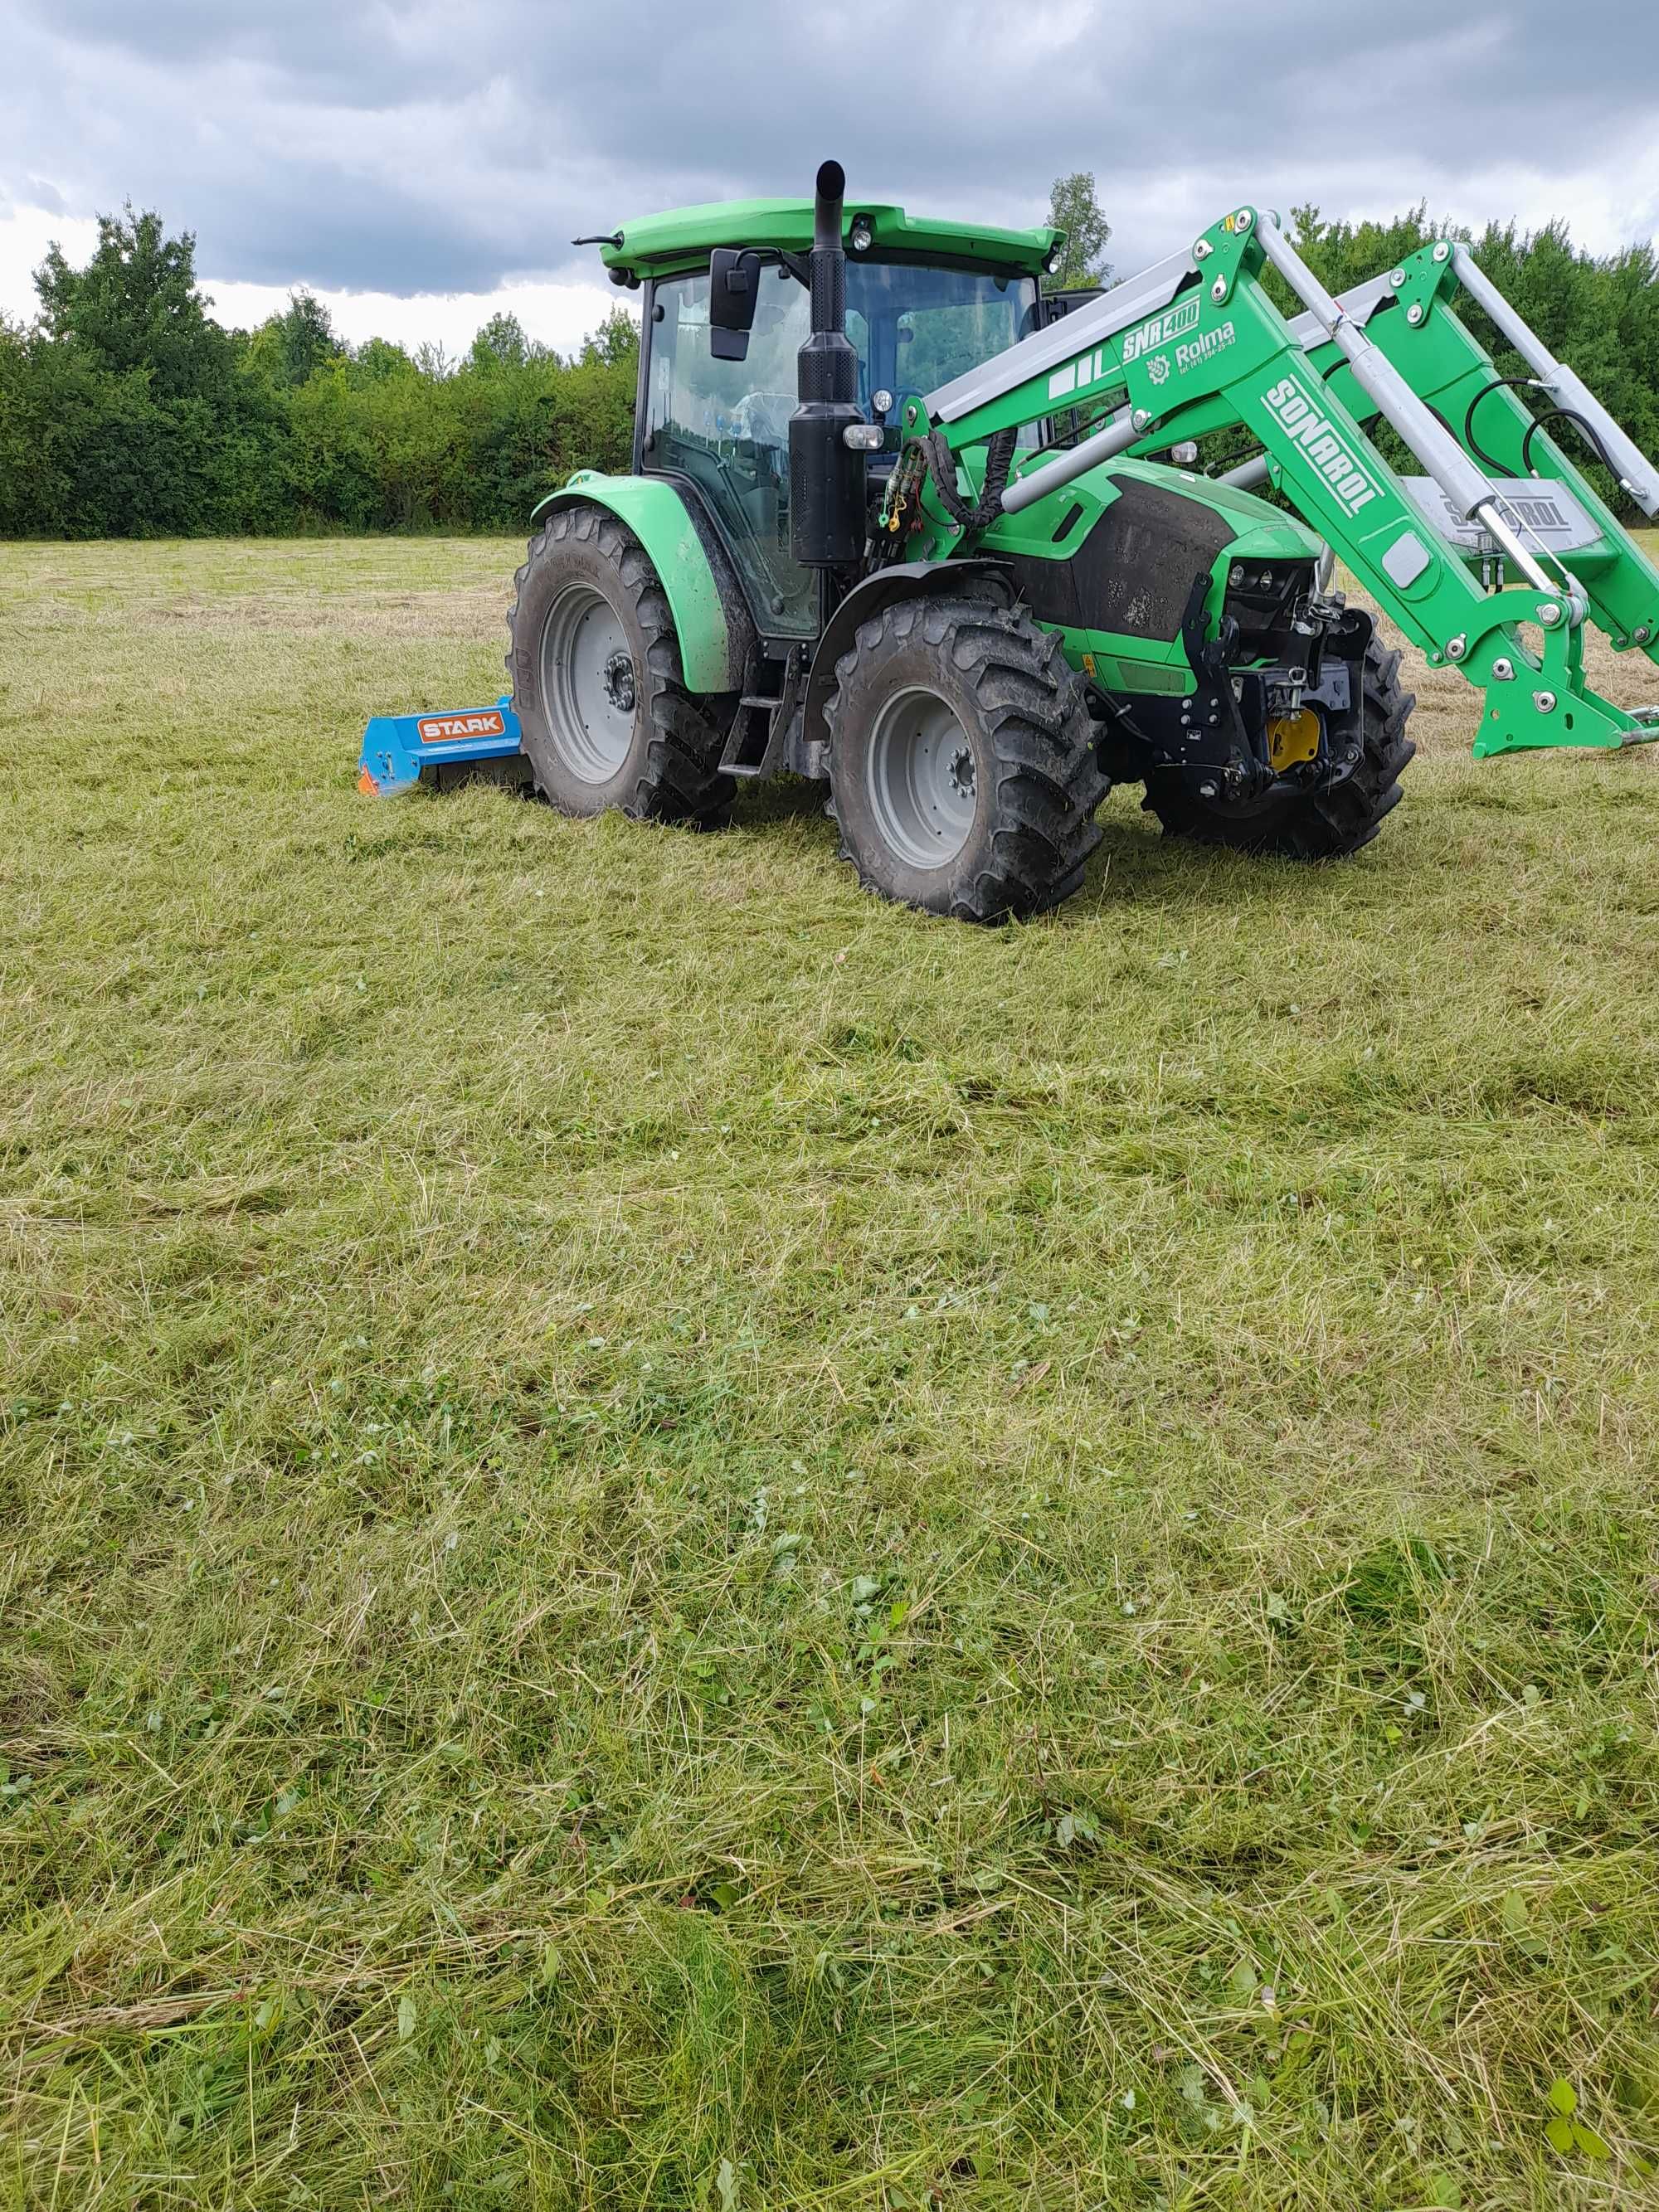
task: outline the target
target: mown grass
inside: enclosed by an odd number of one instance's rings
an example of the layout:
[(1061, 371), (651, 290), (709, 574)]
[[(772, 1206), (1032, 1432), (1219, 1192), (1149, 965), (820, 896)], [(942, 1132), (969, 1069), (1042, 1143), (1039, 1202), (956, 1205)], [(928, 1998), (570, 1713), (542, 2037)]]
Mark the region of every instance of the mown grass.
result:
[(1165, 844), (1123, 793), (1084, 896), (1037, 926), (974, 934), (866, 901), (810, 805), (763, 794), (723, 837), (575, 823), (489, 790), (375, 805), (351, 787), (367, 712), (494, 697), (512, 545), (410, 543), (0, 550), (1, 1404), (4, 2201), (34, 2207), (1601, 2207), (1645, 2194), (1659, 2138), (1655, 1463), (1659, 1259), (1659, 779), (1650, 756), (1470, 763), (1458, 680), (1427, 682), (1407, 804), (1357, 864), (1310, 873)]

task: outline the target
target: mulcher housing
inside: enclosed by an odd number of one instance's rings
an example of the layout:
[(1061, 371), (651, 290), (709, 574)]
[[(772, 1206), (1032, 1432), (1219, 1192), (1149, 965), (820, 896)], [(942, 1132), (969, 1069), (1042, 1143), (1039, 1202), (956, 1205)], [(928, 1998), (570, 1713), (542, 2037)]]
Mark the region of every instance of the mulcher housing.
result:
[[(1431, 663), (1456, 665), (1480, 694), (1475, 754), (1647, 742), (1656, 720), (1600, 697), (1583, 675), (1585, 624), (1659, 659), (1659, 574), (1566, 452), (1568, 434), (1607, 464), (1628, 498), (1659, 516), (1659, 476), (1569, 368), (1556, 362), (1455, 241), (1438, 241), (1337, 301), (1317, 283), (1270, 212), (1231, 209), (1183, 252), (1110, 291), (1038, 296), (1059, 234), (918, 222), (896, 207), (845, 201), (839, 165), (825, 163), (814, 200), (738, 202), (632, 222), (598, 242), (614, 280), (641, 293), (642, 333), (633, 473), (581, 472), (543, 503), (514, 619), (513, 700), (538, 783), (571, 811), (677, 811), (649, 778), (649, 714), (698, 754), (696, 821), (719, 819), (737, 782), (786, 769), (826, 780), (848, 855), (872, 889), (979, 920), (1047, 906), (1076, 886), (1107, 780), (1138, 780), (1168, 829), (1203, 840), (1312, 858), (1356, 850), (1398, 799), (1410, 704), (1365, 613), (1328, 589), (1334, 556)], [(1528, 362), (1530, 406), (1457, 311), (1470, 302)], [(1419, 474), (1397, 475), (1369, 434), (1382, 421), (1415, 457)], [(1245, 431), (1260, 451), (1217, 474), (1197, 463)], [(1273, 268), (1302, 308), (1281, 316), (1263, 281)], [(662, 623), (647, 635), (637, 616), (645, 577)]]

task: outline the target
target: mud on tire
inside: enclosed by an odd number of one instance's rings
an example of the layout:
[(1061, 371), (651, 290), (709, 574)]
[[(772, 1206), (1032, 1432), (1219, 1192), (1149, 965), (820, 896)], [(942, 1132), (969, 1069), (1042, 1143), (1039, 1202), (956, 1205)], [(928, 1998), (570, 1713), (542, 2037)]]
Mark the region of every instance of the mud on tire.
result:
[(614, 807), (635, 817), (717, 827), (728, 817), (734, 785), (718, 768), (734, 700), (695, 696), (684, 687), (678, 642), (668, 602), (651, 560), (632, 532), (605, 510), (584, 503), (555, 511), (534, 538), (516, 577), (506, 667), (537, 789), (568, 815), (592, 816)]
[(1158, 815), (1168, 834), (1247, 852), (1311, 860), (1346, 857), (1370, 844), (1401, 796), (1399, 779), (1417, 750), (1404, 732), (1416, 699), (1399, 686), (1400, 654), (1373, 640), (1367, 647), (1364, 666), (1362, 712), (1350, 744), (1358, 743), (1358, 755), (1352, 774), (1338, 783), (1265, 800), (1254, 809), (1204, 801), (1179, 776), (1151, 775), (1142, 806)]
[(860, 626), (852, 648), (837, 661), (836, 688), (828, 705), (831, 806), (842, 835), (842, 856), (852, 862), (866, 890), (927, 910), (984, 924), (1034, 914), (1055, 905), (1076, 890), (1101, 834), (1093, 817), (1107, 791), (1083, 681), (1067, 666), (1057, 635), (1040, 628), (1024, 610), (964, 597), (898, 601)]

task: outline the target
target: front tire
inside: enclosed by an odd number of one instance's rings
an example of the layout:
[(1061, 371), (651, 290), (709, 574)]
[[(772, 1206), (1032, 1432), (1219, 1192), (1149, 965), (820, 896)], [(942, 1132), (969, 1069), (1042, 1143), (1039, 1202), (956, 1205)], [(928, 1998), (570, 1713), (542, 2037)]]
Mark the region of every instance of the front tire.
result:
[(1402, 795), (1398, 779), (1416, 753), (1405, 731), (1416, 699), (1398, 683), (1401, 654), (1371, 640), (1364, 658), (1362, 710), (1346, 743), (1358, 756), (1346, 763), (1352, 770), (1339, 783), (1310, 780), (1305, 791), (1268, 798), (1251, 806), (1204, 800), (1182, 775), (1150, 775), (1143, 806), (1158, 815), (1167, 834), (1244, 852), (1312, 860), (1348, 857), (1370, 842)]
[(853, 647), (837, 661), (836, 689), (828, 706), (831, 805), (848, 859), (866, 890), (927, 911), (985, 924), (1034, 914), (1055, 905), (1076, 889), (1101, 835), (1093, 817), (1109, 787), (1097, 760), (1096, 733), (1082, 680), (1066, 665), (1058, 638), (1020, 611), (966, 598), (900, 600), (860, 626)]
[(537, 789), (566, 814), (589, 817), (615, 807), (630, 817), (714, 827), (727, 819), (735, 787), (719, 768), (731, 702), (705, 699), (686, 690), (672, 615), (655, 569), (634, 533), (600, 507), (581, 505), (556, 510), (534, 540), (516, 578), (506, 665)]

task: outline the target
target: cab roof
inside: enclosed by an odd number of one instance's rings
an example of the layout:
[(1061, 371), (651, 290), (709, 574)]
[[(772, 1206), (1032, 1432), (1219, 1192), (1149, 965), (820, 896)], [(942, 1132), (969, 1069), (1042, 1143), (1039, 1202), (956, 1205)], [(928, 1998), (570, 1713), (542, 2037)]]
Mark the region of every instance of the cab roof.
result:
[[(600, 243), (603, 260), (620, 282), (706, 263), (712, 248), (723, 246), (806, 252), (813, 242), (813, 202), (809, 198), (764, 198), (719, 203), (678, 210), (626, 222), (610, 238), (578, 243)], [(860, 217), (872, 228), (872, 258), (893, 253), (977, 262), (1036, 276), (1051, 249), (1065, 234), (1049, 226), (1022, 230), (912, 218), (896, 205), (848, 201), (844, 216), (843, 237)]]

